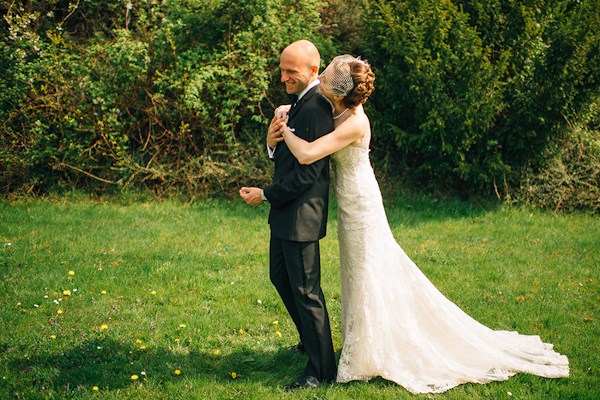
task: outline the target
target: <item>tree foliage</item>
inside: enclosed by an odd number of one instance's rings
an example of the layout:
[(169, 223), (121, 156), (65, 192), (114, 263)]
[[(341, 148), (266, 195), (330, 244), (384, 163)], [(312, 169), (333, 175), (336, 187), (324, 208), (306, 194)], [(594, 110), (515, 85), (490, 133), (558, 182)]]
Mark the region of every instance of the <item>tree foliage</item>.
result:
[(521, 190), (526, 201), (539, 197), (530, 185), (556, 179), (556, 166), (568, 163), (571, 178), (559, 180), (599, 186), (597, 173), (583, 179), (571, 175), (593, 172), (600, 163), (597, 122), (600, 87), (600, 2), (564, 0), (487, 0), (475, 2), (460, 0), (374, 0), (370, 1), (212, 0), (98, 0), (45, 0), (30, 2), (25, 0), (1, 4), (5, 16), (0, 25), (0, 184), (4, 191), (43, 191), (58, 187), (144, 186), (159, 190), (186, 189), (193, 193), (232, 193), (239, 184), (264, 184), (270, 180), (272, 166), (264, 156), (264, 135), (274, 107), (286, 100), (279, 80), (278, 60), (281, 50), (295, 39), (308, 38), (320, 49), (324, 64), (339, 53), (350, 52), (368, 59), (376, 71), (376, 91), (367, 105), (374, 129), (375, 158), (393, 158), (389, 172), (406, 175), (410, 183), (436, 190), (457, 190), (506, 196)]
[(375, 108), (379, 141), (393, 150), (416, 178), (435, 186), (444, 185), (474, 190), (492, 187), (496, 181), (517, 180), (523, 168), (539, 169), (544, 164), (556, 142), (564, 138), (567, 129), (582, 122), (584, 115), (599, 93), (599, 84), (600, 4), (595, 2), (549, 1), (529, 1), (523, 2), (491, 0), (480, 2), (441, 0), (375, 1), (368, 11), (364, 43), (368, 43), (364, 50), (377, 67), (378, 83)]
[(75, 185), (97, 181), (126, 185), (139, 184), (167, 187), (184, 185), (194, 190), (223, 190), (243, 179), (265, 182), (269, 166), (257, 145), (259, 139), (264, 140), (264, 125), (271, 116), (274, 105), (283, 101), (276, 73), (280, 51), (293, 40), (308, 38), (326, 49), (330, 43), (315, 32), (320, 25), (320, 2), (257, 0), (244, 2), (175, 0), (167, 2), (150, 1), (136, 2), (81, 2), (54, 13), (52, 1), (9, 7), (0, 55), (6, 73), (0, 84), (8, 89), (1, 94), (2, 108), (0, 178), (3, 187), (10, 190), (23, 185), (40, 189), (59, 184)]

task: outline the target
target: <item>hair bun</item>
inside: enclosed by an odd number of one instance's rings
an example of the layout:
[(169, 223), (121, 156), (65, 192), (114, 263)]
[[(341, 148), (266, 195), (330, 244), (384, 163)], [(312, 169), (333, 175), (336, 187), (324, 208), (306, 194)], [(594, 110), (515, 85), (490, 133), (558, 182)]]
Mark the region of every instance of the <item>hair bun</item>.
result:
[(360, 60), (358, 61), (350, 62), (349, 64), (351, 68), (351, 74), (354, 84), (352, 91), (342, 100), (343, 104), (347, 107), (355, 107), (365, 102), (373, 91), (374, 87), (375, 76), (370, 67), (366, 62)]

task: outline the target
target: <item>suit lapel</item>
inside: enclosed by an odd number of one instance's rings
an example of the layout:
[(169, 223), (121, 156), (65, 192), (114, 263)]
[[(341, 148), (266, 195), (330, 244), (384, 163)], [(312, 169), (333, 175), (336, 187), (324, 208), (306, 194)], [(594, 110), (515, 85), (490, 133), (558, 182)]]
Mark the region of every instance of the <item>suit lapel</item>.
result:
[(319, 85), (316, 85), (316, 86), (310, 89), (301, 99), (296, 102), (295, 106), (291, 108), (288, 114), (290, 121), (306, 101), (307, 101), (318, 92), (318, 89)]

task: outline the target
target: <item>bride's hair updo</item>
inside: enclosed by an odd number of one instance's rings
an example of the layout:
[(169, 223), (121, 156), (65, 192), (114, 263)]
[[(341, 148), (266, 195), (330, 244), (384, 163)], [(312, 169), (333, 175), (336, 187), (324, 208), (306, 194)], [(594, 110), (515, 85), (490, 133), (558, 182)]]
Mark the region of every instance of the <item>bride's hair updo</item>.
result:
[(358, 58), (346, 54), (335, 57), (325, 70), (319, 77), (321, 84), (321, 88), (332, 95), (342, 97), (342, 104), (346, 107), (355, 107), (364, 103), (373, 91), (375, 77), (368, 63)]
[(355, 107), (366, 102), (366, 101), (375, 88), (374, 86), (375, 76), (371, 69), (369, 64), (361, 60), (352, 61), (348, 64), (350, 68), (350, 72), (353, 82), (353, 88), (342, 100), (342, 104), (346, 107)]

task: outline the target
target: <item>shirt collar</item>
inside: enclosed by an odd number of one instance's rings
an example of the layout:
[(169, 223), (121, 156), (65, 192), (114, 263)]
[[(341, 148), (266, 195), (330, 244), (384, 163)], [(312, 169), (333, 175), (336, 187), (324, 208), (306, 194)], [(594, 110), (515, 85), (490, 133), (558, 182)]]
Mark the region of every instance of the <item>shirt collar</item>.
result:
[(316, 80), (308, 84), (308, 86), (299, 94), (298, 99), (299, 100), (311, 89), (320, 83), (319, 79), (316, 79)]

